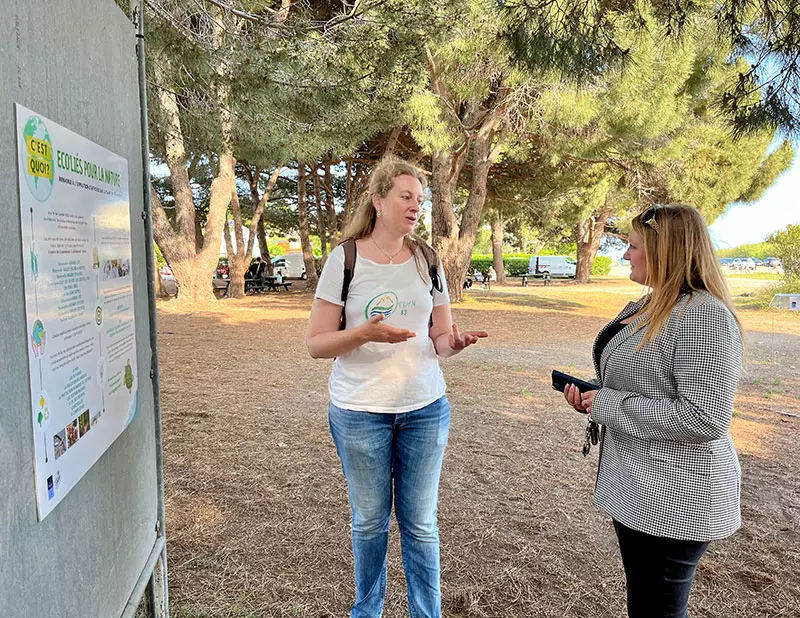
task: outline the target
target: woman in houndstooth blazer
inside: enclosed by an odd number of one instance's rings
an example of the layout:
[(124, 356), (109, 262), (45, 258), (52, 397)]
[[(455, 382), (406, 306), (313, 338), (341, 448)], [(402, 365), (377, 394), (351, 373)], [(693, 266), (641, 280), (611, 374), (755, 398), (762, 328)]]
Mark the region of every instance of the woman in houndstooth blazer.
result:
[(740, 468), (729, 430), (742, 357), (741, 330), (705, 224), (700, 212), (688, 206), (670, 205), (653, 207), (633, 219), (629, 248), (624, 257), (631, 263), (630, 279), (652, 289), (646, 297), (625, 307), (618, 317), (599, 332), (594, 347), (595, 367), (602, 389), (581, 394), (573, 384), (564, 391), (567, 401), (576, 409), (588, 412), (592, 421), (603, 426), (594, 503), (613, 517), (626, 576), (629, 618), (685, 618), (696, 566), (711, 541), (727, 537), (740, 527)]

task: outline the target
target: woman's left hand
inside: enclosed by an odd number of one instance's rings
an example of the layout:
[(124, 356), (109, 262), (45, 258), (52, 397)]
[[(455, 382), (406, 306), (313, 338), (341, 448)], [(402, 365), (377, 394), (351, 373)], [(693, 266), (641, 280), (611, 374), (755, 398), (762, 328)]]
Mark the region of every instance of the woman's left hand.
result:
[(477, 342), (481, 338), (489, 337), (487, 331), (467, 331), (463, 333), (460, 333), (455, 322), (452, 325), (452, 330), (449, 337), (449, 347), (455, 351), (459, 351)]
[(597, 390), (590, 390), (581, 394), (581, 402), (585, 409), (588, 414), (592, 414), (592, 407), (593, 401), (597, 393)]

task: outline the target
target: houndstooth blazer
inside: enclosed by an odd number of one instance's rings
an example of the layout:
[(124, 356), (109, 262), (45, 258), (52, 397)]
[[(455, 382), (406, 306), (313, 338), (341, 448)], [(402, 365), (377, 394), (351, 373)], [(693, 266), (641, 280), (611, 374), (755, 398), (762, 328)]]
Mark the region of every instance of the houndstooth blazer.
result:
[[(634, 331), (639, 317), (610, 340), (594, 364), (601, 386), (592, 403), (592, 419), (603, 427), (595, 497), (595, 504), (627, 527), (653, 535), (683, 540), (708, 541), (727, 537), (740, 527), (740, 466), (729, 431), (742, 357), (741, 337), (735, 319), (722, 302), (705, 291), (682, 296), (659, 334), (638, 350), (645, 330)], [(622, 320), (636, 313), (645, 300), (627, 304), (616, 320)]]

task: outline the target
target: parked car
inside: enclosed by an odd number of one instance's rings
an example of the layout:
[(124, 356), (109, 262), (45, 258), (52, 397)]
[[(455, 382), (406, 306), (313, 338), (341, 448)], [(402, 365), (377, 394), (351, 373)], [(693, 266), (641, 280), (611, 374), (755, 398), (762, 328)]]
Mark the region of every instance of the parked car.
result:
[(764, 265), (773, 268), (777, 268), (781, 266), (781, 260), (776, 257), (768, 257), (764, 259)]
[(733, 258), (719, 258), (719, 262), (721, 266), (731, 267), (729, 265), (733, 262)]
[(743, 271), (754, 271), (756, 268), (755, 262), (750, 258), (735, 258), (730, 267), (734, 270)]
[(163, 290), (169, 295), (173, 296), (177, 295), (177, 283), (172, 272), (170, 267), (168, 265), (164, 265), (159, 269)]
[(307, 275), (304, 260), (303, 254), (286, 254), (277, 256), (272, 258), (273, 269), (276, 274), (280, 271), (284, 278), (306, 279)]
[(577, 263), (575, 259), (568, 256), (542, 255), (538, 256), (531, 256), (529, 264), (529, 274), (534, 277), (542, 277), (547, 274), (553, 277), (567, 277), (571, 278), (575, 277)]

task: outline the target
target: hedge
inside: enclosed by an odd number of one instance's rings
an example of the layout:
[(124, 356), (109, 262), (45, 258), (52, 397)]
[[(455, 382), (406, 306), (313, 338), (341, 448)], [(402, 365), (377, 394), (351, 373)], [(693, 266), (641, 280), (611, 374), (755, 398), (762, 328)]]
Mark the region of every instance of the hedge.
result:
[[(528, 268), (530, 259), (530, 255), (520, 254), (504, 255), (504, 267), (506, 276), (513, 277), (518, 277), (528, 273)], [(493, 267), (493, 260), (492, 256), (473, 256), (470, 265), (470, 272), (477, 270), (482, 273), (486, 273), (491, 265)]]
[[(505, 254), (503, 257), (506, 275), (510, 277), (519, 277), (529, 272), (530, 254)], [(598, 255), (593, 263), (591, 274), (595, 276), (605, 276), (609, 274), (611, 270), (612, 260), (611, 256), (602, 256)], [(470, 267), (470, 272), (477, 270), (482, 273), (486, 273), (489, 267), (493, 265), (493, 257), (490, 255), (476, 255), (472, 256)]]

